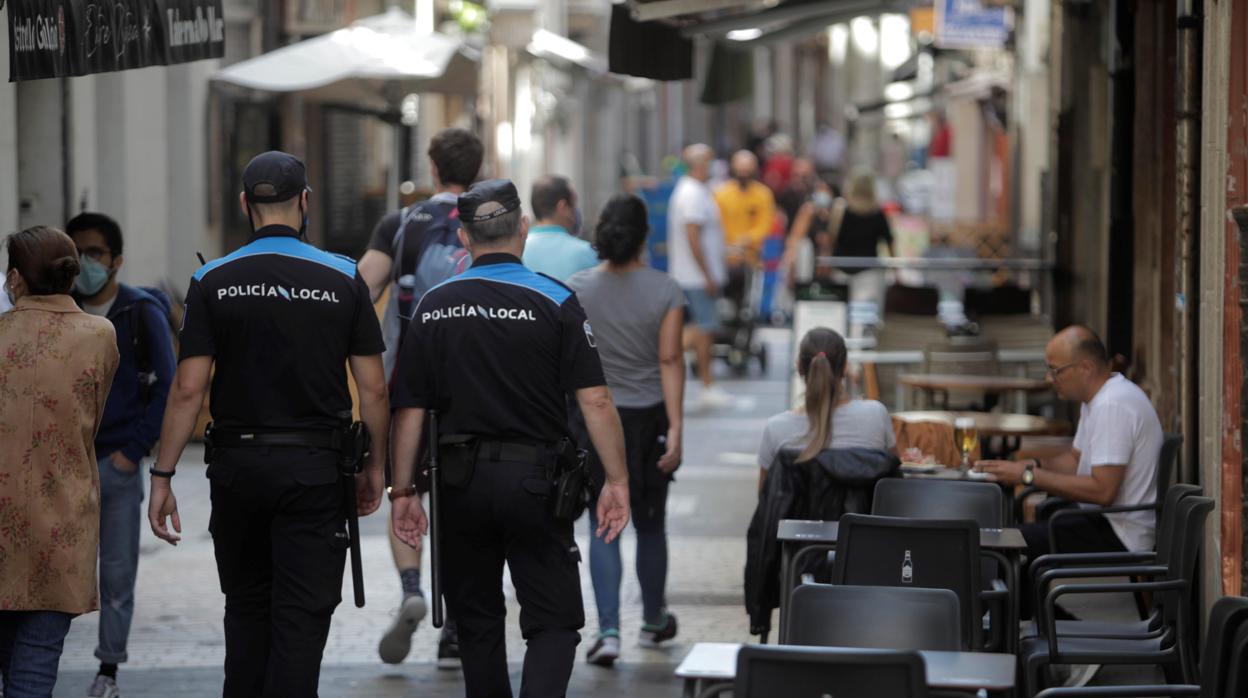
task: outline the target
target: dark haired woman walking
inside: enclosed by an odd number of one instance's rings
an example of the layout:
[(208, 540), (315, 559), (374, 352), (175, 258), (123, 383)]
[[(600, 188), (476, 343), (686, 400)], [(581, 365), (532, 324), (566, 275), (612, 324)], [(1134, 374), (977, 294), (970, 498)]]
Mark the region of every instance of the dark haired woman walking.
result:
[[(615, 399), (625, 433), (633, 522), (637, 535), (636, 569), (642, 592), (644, 616), (638, 642), (651, 647), (676, 636), (676, 618), (666, 610), (665, 587), (668, 561), (665, 516), (668, 485), (681, 460), (682, 409), (685, 375), (681, 338), (685, 296), (670, 276), (647, 266), (642, 259), (648, 230), (646, 205), (635, 196), (619, 195), (607, 202), (595, 229), (595, 247), (602, 264), (572, 276), (568, 282), (587, 312), (608, 383)], [(620, 654), (619, 603), (622, 566), (618, 539), (609, 545), (591, 536), (590, 569), (598, 610), (600, 634), (586, 656), (590, 663), (610, 667)], [(580, 427), (576, 429), (583, 447), (589, 448), (595, 476), (602, 479), (602, 466)], [(597, 526), (590, 506), (590, 528)]]
[(80, 267), (78, 253), (71, 239), (60, 230), (39, 226), (8, 236), (5, 291), (15, 308), (0, 316), (0, 445), (0, 596), (0, 665), (5, 693), (10, 696), (51, 697), (64, 641), (73, 617), (99, 609), (96, 575), (99, 528), (99, 478), (93, 443), (119, 357), (112, 322), (84, 313), (68, 294)]

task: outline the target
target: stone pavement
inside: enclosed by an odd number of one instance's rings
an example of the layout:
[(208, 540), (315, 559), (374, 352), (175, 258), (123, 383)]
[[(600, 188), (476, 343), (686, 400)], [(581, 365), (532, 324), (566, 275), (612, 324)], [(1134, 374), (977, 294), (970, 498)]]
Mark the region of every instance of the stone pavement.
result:
[[(724, 383), (738, 399), (735, 407), (703, 413), (688, 409), (684, 464), (678, 472), (669, 499), (670, 558), (667, 601), (680, 622), (680, 637), (664, 650), (641, 649), (635, 641), (640, 624), (640, 589), (628, 563), (622, 591), (623, 657), (613, 670), (589, 667), (579, 657), (570, 696), (600, 692), (620, 696), (678, 695), (680, 689), (671, 672), (694, 641), (748, 641), (748, 624), (742, 601), (745, 532), (756, 500), (758, 442), (766, 417), (784, 408), (787, 391), (783, 361), (774, 361), (768, 378)], [(191, 447), (184, 457), (174, 484), (184, 528), (182, 544), (172, 548), (144, 530), (128, 663), (122, 666), (120, 681), (126, 697), (202, 697), (220, 695), (224, 646), (222, 627), (223, 597), (219, 591), (207, 522), (209, 512), (208, 491), (200, 449)], [(381, 512), (361, 521), (367, 604), (362, 610), (352, 606), (349, 571), (327, 645), (321, 683), (321, 696), (461, 696), (463, 683), (456, 672), (438, 671), (435, 666), (437, 633), (424, 623), (416, 633), (409, 660), (397, 667), (383, 665), (376, 657), (377, 643), (400, 596)], [(99, 664), (93, 656), (99, 614), (77, 618), (67, 640), (55, 697), (84, 695)], [(514, 592), (508, 582), (508, 647), (517, 688), (524, 645), (518, 627)], [(582, 568), (587, 622), (580, 651), (582, 655), (597, 628), (587, 563)], [(631, 563), (635, 546), (631, 531), (623, 537), (623, 558)], [(587, 520), (577, 523), (578, 541), (587, 560)], [(788, 347), (777, 343), (770, 356), (783, 358)], [(783, 341), (786, 333), (771, 333), (769, 337)]]

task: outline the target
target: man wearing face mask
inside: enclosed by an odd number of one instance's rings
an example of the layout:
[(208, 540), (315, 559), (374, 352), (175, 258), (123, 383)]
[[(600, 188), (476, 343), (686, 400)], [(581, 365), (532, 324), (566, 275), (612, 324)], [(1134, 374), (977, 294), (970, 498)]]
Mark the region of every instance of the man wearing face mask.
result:
[(578, 272), (596, 266), (599, 260), (591, 244), (580, 238), (582, 219), (576, 193), (567, 178), (555, 174), (538, 178), (532, 187), (531, 202), (536, 224), (530, 229), (523, 256), (524, 265), (535, 271), (545, 274), (563, 282)]
[(100, 213), (81, 213), (65, 226), (80, 255), (80, 271), (73, 285), (74, 297), (86, 312), (112, 321), (116, 334), (120, 360), (95, 440), (100, 482), (100, 589), (101, 611), (96, 656), (101, 662), (99, 672), (87, 695), (92, 698), (119, 698), (116, 669), (127, 660), (126, 646), (134, 607), (134, 592), (138, 560), (143, 483), (138, 469), (157, 441), (175, 365), (166, 300), (152, 292), (120, 283), (116, 278), (123, 262), (123, 236), (118, 222)]
[(776, 207), (773, 193), (768, 187), (757, 179), (758, 167), (757, 157), (749, 150), (741, 150), (733, 155), (730, 164), (732, 178), (719, 187), (714, 196), (720, 209), (725, 241), (728, 247), (730, 266), (738, 266), (743, 263), (752, 263), (757, 261), (762, 242), (773, 229)]

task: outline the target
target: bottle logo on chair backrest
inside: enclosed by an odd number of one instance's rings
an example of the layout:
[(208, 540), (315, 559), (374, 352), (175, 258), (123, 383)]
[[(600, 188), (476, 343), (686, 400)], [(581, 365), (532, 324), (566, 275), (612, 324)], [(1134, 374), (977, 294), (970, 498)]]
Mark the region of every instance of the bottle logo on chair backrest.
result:
[(913, 583), (913, 565), (910, 550), (905, 550), (901, 573), (901, 580), (903, 584), (908, 584)]

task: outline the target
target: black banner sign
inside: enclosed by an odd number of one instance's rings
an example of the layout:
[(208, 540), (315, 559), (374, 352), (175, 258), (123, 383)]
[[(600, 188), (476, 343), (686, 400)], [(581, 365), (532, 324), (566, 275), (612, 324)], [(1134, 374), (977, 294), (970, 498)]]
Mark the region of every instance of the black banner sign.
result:
[(83, 75), (186, 62), (224, 56), (225, 26), (221, 0), (8, 0), (10, 81)]

